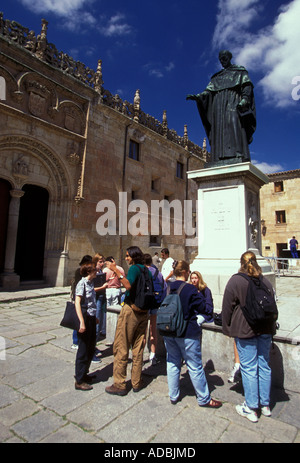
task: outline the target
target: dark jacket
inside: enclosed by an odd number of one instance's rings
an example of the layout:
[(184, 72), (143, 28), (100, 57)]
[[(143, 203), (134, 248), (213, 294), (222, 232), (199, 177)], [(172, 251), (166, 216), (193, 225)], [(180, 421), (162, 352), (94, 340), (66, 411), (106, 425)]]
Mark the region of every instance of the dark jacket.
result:
[[(188, 323), (186, 331), (184, 335), (185, 338), (194, 338), (200, 335), (201, 331), (201, 327), (197, 323), (197, 314), (202, 314), (205, 318), (209, 318), (209, 314), (206, 313), (206, 307), (205, 300), (202, 294), (198, 292), (196, 288), (192, 284), (186, 283), (180, 293), (180, 299), (182, 307), (185, 320), (188, 320)], [(177, 280), (171, 283), (170, 288), (171, 292), (176, 292), (184, 281)]]
[[(246, 338), (250, 338), (256, 336), (256, 335), (244, 317), (241, 307), (245, 305), (246, 296), (249, 283), (246, 279), (238, 275), (233, 275), (228, 282), (224, 292), (222, 308), (222, 326), (223, 334), (231, 337)], [(270, 282), (263, 276), (263, 281), (268, 288), (273, 292), (273, 288)], [(272, 334), (273, 328), (266, 330), (266, 332), (260, 334)]]

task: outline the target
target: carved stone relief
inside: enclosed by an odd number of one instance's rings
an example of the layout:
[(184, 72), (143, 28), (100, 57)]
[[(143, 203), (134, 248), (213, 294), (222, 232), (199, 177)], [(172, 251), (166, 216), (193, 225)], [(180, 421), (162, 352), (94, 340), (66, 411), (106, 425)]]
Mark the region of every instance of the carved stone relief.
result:
[(17, 189), (18, 187), (20, 190), (28, 177), (29, 172), (28, 163), (28, 159), (25, 158), (23, 154), (18, 154), (16, 155), (17, 159), (13, 162), (12, 167), (12, 176), (14, 177)]
[(248, 226), (250, 241), (250, 247), (258, 247), (259, 243), (258, 242), (259, 220), (258, 205), (258, 195), (254, 193), (249, 191), (247, 196), (248, 214)]

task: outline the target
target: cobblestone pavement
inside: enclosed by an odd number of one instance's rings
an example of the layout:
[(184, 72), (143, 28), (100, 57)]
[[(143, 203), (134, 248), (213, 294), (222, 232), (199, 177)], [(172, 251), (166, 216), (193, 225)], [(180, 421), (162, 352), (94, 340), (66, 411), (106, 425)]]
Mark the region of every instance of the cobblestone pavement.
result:
[[(107, 444), (122, 444), (130, 449), (130, 444), (145, 443), (156, 447), (160, 444), (185, 445), (190, 448), (200, 443), (300, 443), (300, 394), (289, 390), (272, 389), (271, 399), (272, 417), (260, 416), (258, 423), (252, 423), (236, 413), (235, 406), (243, 401), (242, 386), (227, 383), (228, 372), (214, 371), (212, 362), (207, 363), (205, 369), (212, 396), (223, 401), (223, 406), (217, 411), (198, 407), (186, 368), (182, 368), (181, 389), (181, 401), (174, 406), (169, 402), (165, 362), (162, 358), (157, 366), (150, 366), (146, 353), (143, 374), (146, 387), (137, 393), (132, 392), (128, 378), (128, 395), (124, 397), (112, 396), (105, 393), (105, 386), (112, 384), (113, 347), (105, 345), (105, 340), (97, 345), (101, 352), (101, 364), (92, 364), (91, 370), (97, 375), (92, 392), (76, 391), (74, 387), (74, 364), (76, 352), (71, 349), (72, 340), (71, 331), (59, 326), (67, 296), (56, 288), (45, 298), (42, 291), (30, 300), (28, 291), (20, 301), (6, 293), (0, 293), (0, 362), (0, 442), (13, 443), (61, 443), (105, 443), (104, 449), (110, 449)], [(286, 297), (286, 286), (295, 283), (295, 301), (300, 295), (300, 279), (285, 280), (281, 278), (277, 290), (279, 297)]]

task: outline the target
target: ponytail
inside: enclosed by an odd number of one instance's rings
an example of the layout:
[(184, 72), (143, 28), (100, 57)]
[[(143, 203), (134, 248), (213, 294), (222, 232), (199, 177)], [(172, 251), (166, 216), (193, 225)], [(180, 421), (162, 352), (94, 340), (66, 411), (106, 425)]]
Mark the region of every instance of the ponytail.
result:
[(241, 257), (241, 266), (240, 271), (244, 273), (246, 273), (250, 276), (258, 278), (262, 274), (262, 270), (261, 268), (258, 264), (256, 260), (256, 257), (254, 253), (250, 251), (246, 251), (248, 252), (243, 253)]

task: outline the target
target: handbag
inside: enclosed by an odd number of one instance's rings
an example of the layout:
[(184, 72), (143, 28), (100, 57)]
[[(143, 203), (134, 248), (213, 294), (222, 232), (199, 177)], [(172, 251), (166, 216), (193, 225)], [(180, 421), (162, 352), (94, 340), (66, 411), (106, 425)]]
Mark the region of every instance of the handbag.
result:
[(217, 326), (222, 326), (222, 313), (218, 313), (214, 312), (213, 315), (214, 320), (214, 324)]
[(77, 331), (79, 331), (80, 327), (80, 323), (75, 307), (75, 303), (70, 301), (69, 300), (66, 304), (65, 312), (62, 320), (60, 323), (61, 326)]

